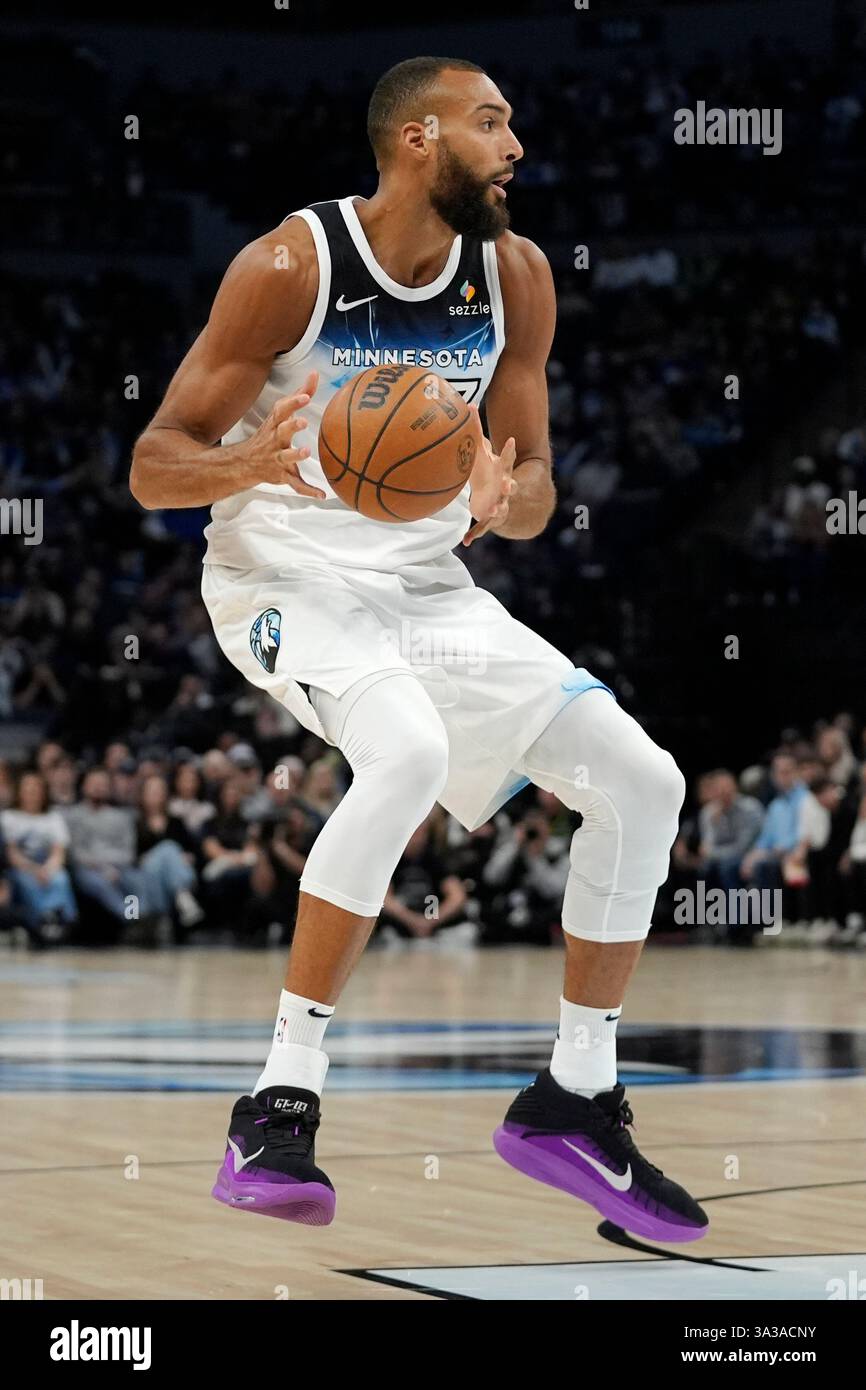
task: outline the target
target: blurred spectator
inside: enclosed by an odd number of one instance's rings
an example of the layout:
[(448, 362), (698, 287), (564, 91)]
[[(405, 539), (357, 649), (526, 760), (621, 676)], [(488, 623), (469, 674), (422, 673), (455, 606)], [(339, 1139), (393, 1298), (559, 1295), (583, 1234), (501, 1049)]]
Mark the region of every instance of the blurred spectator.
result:
[(82, 800), (68, 809), (65, 814), (68, 829), (73, 881), (77, 892), (96, 903), (119, 923), (144, 915), (142, 876), (136, 867), (136, 832), (133, 812), (129, 808), (110, 805), (111, 785), (109, 773), (97, 767), (86, 774), (82, 789)]
[(146, 775), (134, 758), (127, 754), (115, 762), (114, 768), (110, 775), (111, 799), (115, 805), (134, 808), (138, 802), (143, 777)]
[(467, 896), (463, 882), (449, 867), (431, 839), (430, 821), (428, 817), (412, 834), (386, 894), (379, 922), (380, 935), (386, 940), (391, 936), (425, 938), (464, 919)]
[(300, 793), (303, 800), (325, 820), (329, 817), (342, 798), (343, 790), (338, 783), (333, 763), (329, 758), (322, 758), (311, 764)]
[(205, 901), (215, 920), (237, 926), (249, 894), (252, 871), (259, 857), (259, 827), (243, 818), (241, 808), (244, 795), (243, 786), (233, 777), (223, 782), (218, 794), (216, 814), (202, 826), (202, 847), (205, 864), (202, 876)]
[(694, 816), (687, 816), (681, 823), (678, 835), (671, 852), (673, 868), (686, 876), (694, 876), (703, 866), (703, 856), (701, 850), (702, 836), (703, 832), (701, 818), (703, 811), (712, 801), (715, 783), (715, 773), (704, 773), (697, 778), (695, 786), (695, 799), (699, 813)]
[(140, 789), (136, 847), (139, 866), (143, 873), (148, 911), (154, 914), (175, 916), (178, 926), (187, 929), (199, 923), (205, 916), (192, 891), (196, 878), (194, 866), (194, 841), (184, 823), (168, 811), (169, 790), (165, 779), (157, 774), (144, 779)]
[(23, 773), (20, 780), (16, 808), (0, 811), (0, 819), (14, 902), (28, 931), (39, 941), (44, 937), (46, 926), (70, 925), (77, 919), (77, 908), (65, 862), (70, 836), (60, 812), (47, 808), (46, 784), (41, 774)]
[(700, 839), (698, 853), (701, 870), (705, 873), (708, 888), (720, 888), (725, 892), (727, 905), (724, 935), (735, 941), (743, 926), (739, 919), (740, 898), (736, 892), (742, 885), (740, 865), (759, 834), (764, 817), (764, 807), (754, 798), (740, 793), (734, 776), (729, 770), (721, 769), (709, 775), (706, 792), (709, 799), (699, 812), (698, 823)]
[(710, 798), (700, 811), (698, 822), (700, 836), (699, 853), (700, 865), (711, 873), (725, 890), (739, 886), (739, 870), (741, 862), (759, 834), (765, 811), (758, 800), (739, 792), (735, 778), (729, 770), (722, 769), (708, 775), (706, 794)]
[(261, 827), (260, 853), (252, 872), (251, 883), (252, 895), (245, 923), (247, 930), (253, 935), (269, 927), (275, 928), (271, 941), (284, 944), (291, 940), (298, 903), (299, 885), (307, 857), (322, 824), (311, 810), (288, 792), (277, 789), (270, 817)]
[(204, 794), (207, 800), (216, 801), (225, 782), (234, 776), (234, 770), (231, 763), (222, 751), (212, 748), (204, 754), (201, 764), (201, 772)]
[(63, 749), (59, 743), (51, 741), (45, 741), (38, 750), (36, 758), (36, 770), (44, 776), (48, 775), (62, 760), (65, 755)]
[(820, 731), (817, 740), (817, 755), (821, 762), (827, 779), (845, 788), (857, 777), (859, 769), (847, 736), (840, 728), (830, 727)]
[(450, 818), (446, 834), (446, 857), (455, 874), (461, 879), (467, 894), (466, 914), (469, 919), (486, 923), (492, 920), (492, 901), (494, 890), (484, 881), (484, 870), (498, 835), (497, 823), (502, 828), (509, 823), (507, 815), (502, 811), (495, 821), (488, 821), (471, 831), (466, 830), (454, 818)]
[(488, 943), (507, 941), (549, 945), (555, 927), (560, 923), (562, 900), (570, 866), (569, 854), (570, 837), (552, 836), (550, 822), (540, 808), (533, 808), (503, 836), (489, 858), (483, 874), (484, 883), (493, 891), (489, 920), (485, 924), (484, 941)]
[(107, 746), (103, 755), (102, 764), (106, 771), (113, 774), (127, 765), (132, 758), (132, 751), (126, 742), (114, 741)]
[(51, 765), (45, 776), (49, 802), (54, 807), (67, 807), (73, 805), (76, 799), (78, 776), (76, 764), (71, 757), (64, 755)]
[(234, 770), (234, 780), (241, 792), (241, 813), (244, 819), (253, 822), (260, 821), (269, 815), (272, 805), (270, 795), (262, 783), (262, 771), (258, 757), (251, 745), (244, 743), (237, 743), (229, 750), (227, 757)]
[[(758, 889), (774, 891), (783, 885), (782, 864), (801, 841), (801, 815), (803, 804), (809, 793), (799, 776), (797, 762), (789, 753), (776, 754), (772, 762), (771, 775), (777, 794), (767, 808), (759, 835), (753, 847), (747, 854), (741, 864), (741, 875), (746, 880), (754, 880)], [(786, 881), (794, 888), (801, 885), (802, 874), (796, 873), (787, 875)]]
[(215, 815), (215, 808), (211, 802), (202, 799), (202, 776), (193, 763), (186, 762), (178, 766), (174, 774), (173, 795), (168, 805), (169, 814), (182, 822), (188, 834), (197, 840), (205, 823)]
[(850, 842), (854, 818), (844, 799), (844, 788), (825, 776), (814, 783), (802, 806), (800, 825), (800, 842), (788, 858), (789, 864), (804, 871), (808, 887), (805, 915), (812, 927), (811, 938), (819, 942), (826, 940), (846, 920), (844, 882), (840, 873), (841, 862)]

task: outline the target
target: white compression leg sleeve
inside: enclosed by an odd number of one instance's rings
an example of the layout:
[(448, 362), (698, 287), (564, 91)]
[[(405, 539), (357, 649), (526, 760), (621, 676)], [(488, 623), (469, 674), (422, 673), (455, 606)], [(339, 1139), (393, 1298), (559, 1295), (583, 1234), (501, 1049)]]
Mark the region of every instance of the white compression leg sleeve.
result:
[(671, 755), (657, 746), (631, 716), (627, 715), (607, 692), (593, 688), (566, 705), (531, 746), (522, 760), (525, 775), (583, 816), (582, 826), (574, 833), (570, 854), (571, 865), (563, 905), (562, 929), (576, 937), (601, 942), (642, 940), (648, 934), (657, 891), (668, 875), (669, 852), (677, 832), (679, 812), (685, 795), (685, 782)]
[(431, 810), (448, 776), (448, 741), (444, 725), (426, 691), (412, 674), (397, 672), (386, 674), (359, 692), (354, 686), (339, 699), (319, 690), (309, 692), (327, 734), (336, 741), (353, 771), (352, 784), (316, 839), (308, 857), (300, 883), (301, 890), (361, 916), (376, 916), (380, 911), (388, 885), (411, 834)]

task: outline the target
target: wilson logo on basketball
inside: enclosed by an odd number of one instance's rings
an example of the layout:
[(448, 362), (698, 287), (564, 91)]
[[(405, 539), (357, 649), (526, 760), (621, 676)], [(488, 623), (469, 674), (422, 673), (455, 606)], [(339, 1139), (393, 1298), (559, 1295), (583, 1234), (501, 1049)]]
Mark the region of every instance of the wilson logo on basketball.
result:
[(373, 409), (380, 409), (387, 399), (391, 388), (410, 368), (398, 365), (378, 371), (365, 388), (358, 404), (358, 410)]

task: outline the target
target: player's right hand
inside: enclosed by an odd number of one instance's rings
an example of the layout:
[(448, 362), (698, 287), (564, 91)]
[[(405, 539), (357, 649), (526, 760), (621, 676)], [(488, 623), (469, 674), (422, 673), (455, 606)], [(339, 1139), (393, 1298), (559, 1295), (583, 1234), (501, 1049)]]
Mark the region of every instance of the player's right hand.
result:
[(299, 413), (312, 397), (318, 384), (318, 374), (311, 371), (301, 392), (279, 399), (261, 425), (242, 447), (253, 470), (256, 482), (288, 485), (299, 494), (323, 501), (327, 495), (321, 490), (305, 482), (300, 472), (300, 463), (311, 455), (308, 447), (293, 447), (293, 436), (308, 427), (308, 421)]

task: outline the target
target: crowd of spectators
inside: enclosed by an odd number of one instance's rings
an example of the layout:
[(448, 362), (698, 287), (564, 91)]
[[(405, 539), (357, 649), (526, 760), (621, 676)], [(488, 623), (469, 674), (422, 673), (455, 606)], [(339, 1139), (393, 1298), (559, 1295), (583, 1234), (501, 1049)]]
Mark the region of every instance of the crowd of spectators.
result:
[[(866, 738), (860, 736), (859, 758), (853, 747), (857, 730), (851, 716), (843, 713), (831, 722), (820, 721), (809, 738), (797, 730), (788, 730), (767, 760), (744, 769), (738, 777), (725, 768), (703, 773), (696, 781), (692, 811), (683, 821), (673, 850), (671, 876), (663, 891), (663, 913), (669, 913), (674, 926), (688, 916), (677, 911), (703, 884), (704, 927), (712, 928), (710, 935), (737, 945), (749, 945), (759, 938), (866, 946)], [(717, 922), (705, 908), (710, 890), (722, 890)]]
[[(531, 64), (495, 64), (492, 74), (515, 110), (514, 125), (527, 154), (512, 191), (522, 226), (533, 237), (611, 234), (654, 235), (660, 232), (750, 228), (759, 222), (784, 227), (804, 221), (829, 227), (843, 220), (862, 221), (866, 210), (866, 183), (858, 175), (866, 159), (866, 90), (862, 33), (830, 54), (812, 53), (783, 40), (754, 42), (748, 53), (727, 57), (706, 51), (679, 65), (660, 53), (625, 57), (616, 68), (568, 64), (566, 53), (543, 78)], [(111, 51), (45, 34), (8, 40), (3, 59), (5, 156), (0, 171), (5, 187), (43, 193), (36, 211), (38, 244), (92, 243), (91, 220), (103, 246), (138, 244), (164, 250), (169, 196), (201, 192), (237, 219), (270, 225), (289, 210), (273, 171), (286, 166), (287, 152), (315, 150), (317, 158), (302, 160), (305, 200), (372, 191), (375, 174), (364, 130), (373, 73), (335, 69), (326, 80), (298, 81), (297, 69), (287, 69), (285, 80), (256, 85), (255, 73), (230, 67), (173, 83), (151, 67), (125, 85), (112, 71)], [(674, 143), (674, 112), (702, 101), (707, 108), (783, 110), (783, 156), (765, 156), (755, 145), (705, 148)], [(27, 78), (35, 63), (44, 77), (37, 94)], [(137, 139), (121, 138), (133, 117), (138, 122)]]
[(308, 848), (343, 792), (332, 763), (322, 758), (308, 766), (292, 755), (265, 775), (257, 754), (249, 744), (229, 739), (227, 748), (213, 747), (197, 758), (189, 749), (144, 748), (138, 757), (120, 740), (106, 746), (99, 761), (85, 766), (57, 741), (40, 744), (30, 767), (16, 774), (0, 764), (0, 831), (4, 868), (2, 901), (6, 920), (24, 927), (34, 945), (80, 937), (85, 940), (117, 940), (129, 922), (134, 939), (183, 941), (203, 923), (213, 932), (225, 927), (236, 940), (264, 940), (269, 926), (275, 926), (278, 939), (290, 931), (296, 904), (298, 882)]
[[(221, 939), (251, 946), (290, 941), (302, 871), (313, 841), (346, 789), (349, 771), (339, 753), (308, 736), (303, 751), (265, 759), (253, 745), (226, 733), (200, 755), (185, 747), (143, 747), (137, 755), (124, 741), (111, 742), (87, 763), (57, 741), (44, 741), (23, 770), (0, 763), (0, 926), (23, 928), (34, 947), (64, 941), (166, 943)], [(702, 774), (673, 849), (671, 874), (660, 894), (653, 925), (658, 933), (680, 932), (687, 939), (746, 945), (765, 938), (866, 946), (866, 739), (854, 754), (854, 720), (843, 714), (806, 737), (788, 730), (768, 758), (735, 774), (724, 768)], [(543, 789), (527, 788), (480, 828), (469, 833), (437, 806), (412, 835), (391, 883), (377, 929), (380, 942), (439, 937), (484, 945), (553, 943), (559, 933), (571, 838), (581, 820)], [(723, 911), (707, 912), (708, 892), (722, 890)], [(276, 748), (286, 728), (269, 741)]]

